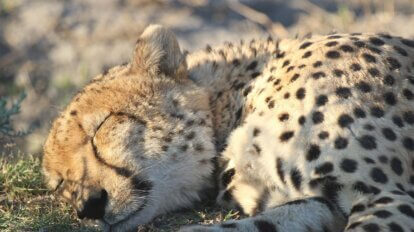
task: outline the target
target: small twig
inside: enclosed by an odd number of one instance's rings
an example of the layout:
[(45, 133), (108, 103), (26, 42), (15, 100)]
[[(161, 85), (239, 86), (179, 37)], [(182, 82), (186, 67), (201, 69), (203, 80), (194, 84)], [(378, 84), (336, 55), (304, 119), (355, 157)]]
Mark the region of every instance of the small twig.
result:
[(265, 14), (256, 10), (255, 10), (248, 6), (243, 4), (236, 0), (229, 0), (228, 2), (227, 0), (228, 6), (229, 8), (239, 14), (253, 22), (254, 22), (263, 26), (264, 26), (269, 33), (274, 34), (280, 37), (286, 37), (288, 34), (288, 32), (283, 25), (277, 22), (274, 22)]

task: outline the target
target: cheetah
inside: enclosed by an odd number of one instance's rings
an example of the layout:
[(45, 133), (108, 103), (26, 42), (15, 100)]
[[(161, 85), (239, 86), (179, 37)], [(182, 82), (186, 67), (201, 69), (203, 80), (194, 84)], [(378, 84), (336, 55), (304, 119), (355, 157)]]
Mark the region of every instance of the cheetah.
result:
[(225, 44), (190, 53), (182, 53), (174, 33), (160, 25), (148, 26), (137, 40), (131, 63), (115, 67), (94, 78), (70, 103), (54, 122), (44, 147), (43, 170), (48, 186), (73, 205), (79, 217), (100, 220), (105, 231), (131, 231), (159, 215), (182, 208), (192, 207), (210, 197), (216, 197), (218, 204), (238, 209), (249, 217), (211, 225), (195, 225), (182, 228), (182, 232), (197, 231), (322, 231), (414, 231), (414, 40), (383, 34), (337, 34), (299, 39), (267, 39)]

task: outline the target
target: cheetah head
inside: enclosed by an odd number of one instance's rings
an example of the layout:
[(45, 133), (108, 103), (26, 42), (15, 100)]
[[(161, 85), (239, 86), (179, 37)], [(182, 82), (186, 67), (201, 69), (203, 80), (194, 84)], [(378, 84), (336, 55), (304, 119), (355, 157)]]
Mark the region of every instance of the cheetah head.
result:
[(78, 94), (54, 122), (44, 147), (43, 168), (46, 181), (51, 189), (55, 190), (58, 195), (72, 204), (80, 218), (96, 219), (103, 224), (107, 231), (126, 231), (151, 221), (155, 216), (179, 208), (189, 206), (195, 201), (199, 200), (204, 188), (212, 186), (211, 175), (213, 168), (212, 160), (215, 155), (213, 141), (212, 118), (209, 106), (209, 96), (206, 91), (198, 87), (189, 79), (185, 59), (173, 33), (159, 25), (152, 25), (147, 28), (137, 41), (132, 60), (129, 64), (112, 68), (108, 73), (98, 76)]

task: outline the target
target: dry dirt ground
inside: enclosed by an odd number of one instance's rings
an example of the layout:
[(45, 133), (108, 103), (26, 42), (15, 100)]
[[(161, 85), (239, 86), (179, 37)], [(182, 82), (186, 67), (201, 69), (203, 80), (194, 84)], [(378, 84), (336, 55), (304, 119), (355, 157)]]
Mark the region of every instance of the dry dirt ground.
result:
[[(159, 23), (170, 27), (177, 35), (182, 48), (191, 52), (204, 47), (207, 43), (212, 45), (227, 41), (265, 37), (269, 34), (277, 38), (304, 36), (310, 33), (317, 34), (325, 34), (333, 32), (383, 32), (408, 37), (414, 37), (414, 0), (243, 0), (238, 1), (228, 0), (34, 0), (0, 0), (0, 96), (16, 96), (24, 90), (28, 95), (23, 104), (21, 113), (14, 121), (15, 127), (21, 129), (34, 128), (30, 135), (16, 140), (0, 140), (0, 214), (15, 212), (17, 205), (28, 200), (44, 210), (44, 204), (51, 208), (56, 207), (45, 193), (41, 186), (41, 175), (32, 166), (38, 166), (38, 160), (30, 161), (30, 165), (23, 163), (20, 169), (16, 170), (16, 166), (8, 161), (10, 154), (20, 150), (26, 154), (41, 154), (41, 146), (52, 120), (67, 103), (77, 90), (95, 75), (108, 67), (126, 62), (130, 59), (135, 40), (146, 25), (153, 23)], [(216, 210), (198, 210), (159, 218), (144, 230), (158, 230), (162, 228), (169, 230), (179, 225), (202, 221), (208, 223), (239, 216), (232, 212), (223, 212)], [(27, 219), (28, 215), (24, 214), (19, 218), (0, 216), (0, 231), (2, 223)], [(65, 223), (71, 231), (80, 224), (70, 215)], [(16, 182), (10, 179), (13, 171), (27, 178)], [(69, 210), (65, 209), (52, 216), (51, 225)], [(48, 221), (38, 225), (35, 230), (48, 231)], [(36, 204), (39, 197), (43, 199)]]

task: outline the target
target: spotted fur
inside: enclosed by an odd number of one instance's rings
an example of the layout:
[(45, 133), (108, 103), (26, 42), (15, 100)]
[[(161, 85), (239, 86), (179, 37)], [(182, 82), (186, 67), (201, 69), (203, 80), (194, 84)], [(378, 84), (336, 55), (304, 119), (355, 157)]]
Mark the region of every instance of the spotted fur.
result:
[(414, 41), (384, 34), (339, 34), (314, 37), (302, 40), (261, 40), (235, 44), (230, 43), (189, 54), (186, 58), (181, 52), (173, 34), (161, 26), (149, 26), (138, 41), (131, 64), (111, 69), (106, 75), (97, 77), (78, 94), (55, 122), (46, 143), (43, 167), (49, 184), (73, 203), (81, 216), (100, 219), (108, 231), (125, 231), (148, 222), (157, 215), (179, 208), (193, 206), (203, 197), (201, 193), (212, 193), (213, 177), (217, 176), (218, 193), (217, 202), (225, 206), (237, 208), (250, 217), (215, 225), (184, 227), (182, 231), (411, 231), (414, 226)]

